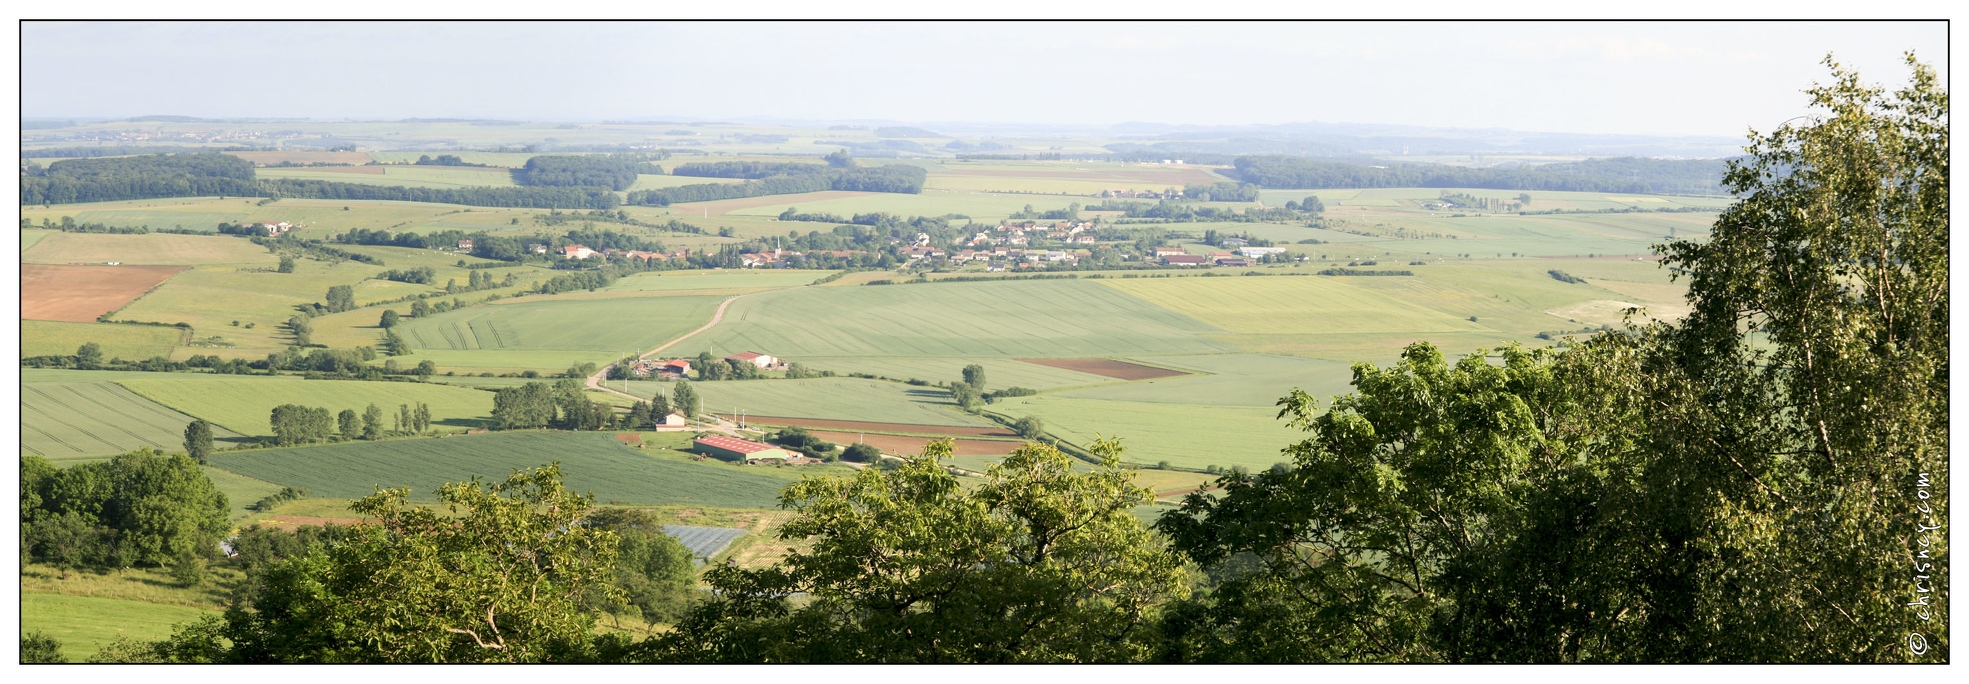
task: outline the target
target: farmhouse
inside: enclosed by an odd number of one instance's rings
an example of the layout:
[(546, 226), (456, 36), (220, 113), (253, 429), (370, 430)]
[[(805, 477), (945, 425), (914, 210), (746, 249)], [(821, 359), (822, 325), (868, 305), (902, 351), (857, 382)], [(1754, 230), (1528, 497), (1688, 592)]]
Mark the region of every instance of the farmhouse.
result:
[(257, 224), (258, 228), (266, 232), (267, 236), (271, 237), (278, 236), (293, 229), (292, 225), (286, 222), (278, 222), (274, 223), (262, 222)]
[(1228, 237), (1222, 239), (1220, 242), (1221, 245), (1227, 247), (1244, 247), (1249, 245), (1248, 241), (1242, 238), (1236, 237)]
[(473, 240), (469, 239), (460, 239), (457, 244), (458, 251), (464, 251), (468, 252), (473, 250), (474, 246)]
[(547, 254), (549, 251), (549, 245), (538, 243), (531, 243), (526, 246), (532, 253), (541, 254)]
[(1182, 255), (1186, 253), (1181, 248), (1167, 247), (1156, 247), (1152, 249), (1152, 255), (1159, 258), (1174, 255)]
[(777, 447), (732, 437), (713, 435), (706, 435), (696, 438), (694, 444), (698, 452), (722, 460), (744, 462), (750, 464), (773, 461), (785, 462), (796, 456), (793, 452)]
[(654, 429), (659, 432), (666, 431), (678, 431), (686, 429), (689, 421), (686, 417), (678, 413), (673, 412), (654, 420), (655, 424)]
[(1247, 257), (1254, 258), (1258, 258), (1273, 254), (1281, 254), (1287, 251), (1285, 248), (1273, 247), (1244, 247), (1237, 250), (1238, 254)]
[(599, 253), (583, 245), (577, 244), (572, 244), (561, 248), (561, 252), (564, 258), (575, 259), (588, 259)]
[(781, 360), (776, 357), (751, 351), (746, 351), (724, 357), (727, 361), (750, 364), (761, 369), (767, 369), (781, 365)]
[(1209, 257), (1196, 255), (1178, 254), (1167, 255), (1162, 257), (1162, 263), (1166, 265), (1183, 266), (1196, 266), (1206, 264), (1210, 262)]

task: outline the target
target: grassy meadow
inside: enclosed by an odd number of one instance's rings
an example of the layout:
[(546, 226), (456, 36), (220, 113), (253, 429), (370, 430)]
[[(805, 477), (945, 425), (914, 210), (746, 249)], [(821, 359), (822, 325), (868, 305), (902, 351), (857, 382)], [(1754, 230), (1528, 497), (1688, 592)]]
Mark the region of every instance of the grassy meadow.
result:
[(370, 382), (346, 380), (307, 380), (292, 376), (268, 377), (186, 374), (152, 374), (150, 378), (121, 380), (118, 384), (147, 399), (248, 436), (271, 436), (270, 415), (273, 407), (289, 403), (326, 408), (335, 414), (346, 408), (361, 413), (368, 404), (374, 404), (392, 416), (399, 404), (427, 403), (431, 407), (433, 431), (459, 431), (480, 426), (491, 414), (492, 393), (438, 384), (406, 382)]
[(176, 625), (194, 622), (204, 616), (219, 614), (215, 609), (166, 604), (127, 599), (30, 591), (20, 593), (20, 624), (23, 632), (40, 631), (61, 643), (63, 656), (71, 663), (85, 662), (103, 647), (120, 638), (145, 641), (161, 639), (170, 635)]
[(723, 323), (704, 334), (719, 350), (756, 350), (796, 360), (804, 356), (965, 357), (1086, 357), (1137, 354), (1208, 353), (1226, 349), (1203, 336), (1218, 329), (1130, 294), (1092, 282), (1066, 280), (986, 282), (797, 289), (748, 296), (733, 303)]
[(28, 320), (21, 320), (20, 324), (21, 356), (73, 355), (84, 344), (93, 342), (99, 345), (105, 357), (129, 359), (146, 359), (157, 356), (168, 356), (186, 337), (185, 332), (177, 327)]

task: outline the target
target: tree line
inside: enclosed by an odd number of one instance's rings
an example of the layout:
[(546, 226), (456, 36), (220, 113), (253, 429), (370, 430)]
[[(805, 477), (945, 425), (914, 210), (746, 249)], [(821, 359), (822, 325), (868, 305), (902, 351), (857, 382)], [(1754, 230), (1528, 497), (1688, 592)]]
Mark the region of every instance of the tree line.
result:
[(1375, 166), (1294, 156), (1243, 156), (1232, 162), (1241, 181), (1271, 189), (1372, 188), (1408, 187), (1610, 192), (1644, 194), (1725, 194), (1719, 182), (1726, 163), (1722, 160), (1665, 160), (1638, 158), (1591, 159), (1579, 162), (1547, 164), (1528, 168), (1478, 168), (1396, 163)]

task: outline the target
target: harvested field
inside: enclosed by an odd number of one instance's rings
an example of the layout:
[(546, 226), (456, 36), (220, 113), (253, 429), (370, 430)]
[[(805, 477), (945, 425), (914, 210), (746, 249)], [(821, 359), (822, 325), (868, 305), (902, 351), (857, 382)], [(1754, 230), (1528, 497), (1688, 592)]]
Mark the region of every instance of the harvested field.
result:
[[(863, 442), (877, 447), (887, 454), (912, 456), (922, 454), (925, 446), (935, 438), (814, 430), (809, 433), (815, 436), (842, 446)], [(1004, 440), (958, 439), (955, 443), (954, 455), (1001, 455), (1008, 454), (1022, 446), (1025, 442)]]
[(959, 437), (1000, 437), (1017, 438), (1017, 434), (1004, 427), (965, 427), (834, 420), (761, 416), (746, 416), (746, 422), (778, 426), (796, 426), (831, 430), (868, 431)]
[(361, 152), (297, 151), (257, 151), (255, 152), (233, 152), (225, 153), (257, 164), (268, 165), (289, 162), (301, 164), (318, 163), (343, 163), (360, 165), (369, 163), (372, 159), (369, 154)]
[(1109, 359), (1082, 358), (1080, 359), (1019, 359), (1027, 363), (1098, 375), (1127, 381), (1148, 380), (1187, 375), (1185, 372)]
[(22, 319), (79, 322), (91, 322), (103, 315), (119, 309), (186, 268), (179, 266), (78, 266), (23, 264), (21, 268), (22, 288)]

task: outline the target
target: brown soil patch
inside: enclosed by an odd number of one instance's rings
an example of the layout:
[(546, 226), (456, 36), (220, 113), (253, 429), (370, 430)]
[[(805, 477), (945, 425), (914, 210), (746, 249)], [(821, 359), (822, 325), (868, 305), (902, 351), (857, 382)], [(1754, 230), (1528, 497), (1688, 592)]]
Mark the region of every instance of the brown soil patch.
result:
[(616, 440), (625, 445), (637, 445), (642, 443), (642, 438), (639, 433), (629, 432), (624, 433), (617, 433), (615, 436)]
[(373, 160), (368, 154), (359, 152), (298, 151), (259, 151), (255, 152), (229, 152), (228, 154), (256, 163), (267, 165), (289, 162), (302, 164), (313, 163), (334, 163), (365, 164)]
[(1098, 375), (1127, 381), (1146, 380), (1189, 375), (1185, 372), (1108, 359), (1082, 358), (1084, 359), (1018, 359), (1024, 362), (1051, 367)]
[(694, 214), (702, 217), (708, 209), (709, 215), (720, 215), (744, 209), (793, 203), (802, 204), (870, 195), (875, 193), (850, 191), (822, 191), (789, 195), (771, 195), (704, 202), (674, 204), (669, 207), (673, 213)]
[(761, 416), (746, 416), (746, 422), (778, 426), (795, 426), (843, 431), (869, 431), (905, 433), (932, 436), (969, 437), (1004, 437), (1017, 438), (1017, 434), (1004, 427), (968, 427), (907, 424)]
[[(935, 438), (828, 431), (812, 431), (811, 434), (844, 447), (861, 441), (877, 447), (885, 453), (895, 455), (922, 455), (925, 446)], [(1011, 453), (1023, 445), (1020, 441), (979, 440), (974, 439), (957, 439), (955, 443), (954, 455), (1002, 455)]]
[(187, 269), (182, 266), (81, 266), (22, 264), (21, 269), (21, 319), (78, 322), (93, 322), (100, 316), (116, 310), (149, 291), (177, 273)]

